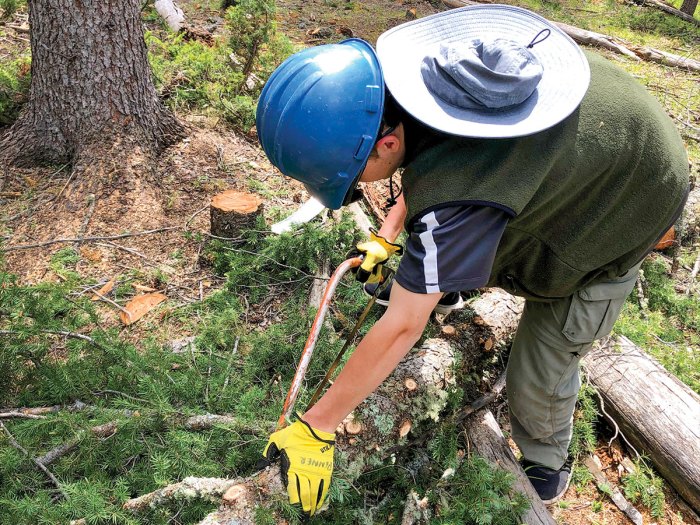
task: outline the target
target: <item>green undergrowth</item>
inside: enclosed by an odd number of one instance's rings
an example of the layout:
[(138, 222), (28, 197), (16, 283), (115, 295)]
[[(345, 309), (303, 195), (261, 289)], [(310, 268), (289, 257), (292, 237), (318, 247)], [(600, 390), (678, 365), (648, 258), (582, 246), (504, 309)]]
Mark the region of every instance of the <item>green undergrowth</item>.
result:
[[(221, 289), (200, 302), (173, 308), (164, 305), (132, 327), (103, 326), (104, 307), (90, 300), (88, 284), (75, 269), (80, 255), (72, 248), (59, 249), (51, 259), (51, 270), (62, 277), (60, 282), (23, 285), (5, 271), (0, 271), (0, 408), (62, 405), (62, 411), (45, 415), (45, 419), (6, 419), (3, 424), (28, 455), (16, 448), (0, 431), (0, 524), (54, 524), (84, 517), (89, 524), (196, 523), (215, 507), (204, 501), (187, 501), (133, 515), (121, 509), (123, 502), (189, 476), (233, 477), (251, 474), (278, 416), (315, 313), (307, 307), (309, 287), (324, 258), (337, 266), (361, 236), (350, 219), (345, 218), (338, 223), (310, 224), (281, 237), (263, 233), (261, 224), (237, 243), (210, 242), (202, 256), (226, 282)], [(521, 495), (511, 493), (512, 478), (475, 457), (457, 460), (464, 447), (455, 428), (444, 427), (420, 450), (385, 461), (378, 457), (375, 468), (355, 479), (346, 479), (339, 470), (330, 489), (331, 508), (311, 523), (400, 523), (406, 496), (413, 488), (442, 510), (433, 523), (481, 523), (516, 524), (527, 504)], [(367, 297), (350, 277), (338, 287), (331, 320), (334, 331), (322, 330), (297, 406), (303, 407), (343, 343), (351, 325), (365, 306)], [(64, 498), (31, 460), (74, 439), (76, 448), (48, 466), (59, 482)], [(185, 430), (185, 418), (202, 413), (231, 414), (236, 422), (200, 431)], [(178, 334), (195, 336), (192, 345), (176, 353), (163, 325), (178, 328)], [(284, 499), (271, 505), (293, 523), (299, 522), (296, 511)], [(117, 430), (109, 437), (97, 437), (89, 429), (112, 422)], [(124, 283), (115, 288), (114, 300), (122, 303), (128, 299)], [(273, 515), (259, 508), (256, 523), (274, 523)], [(382, 309), (372, 310), (363, 333), (379, 318)], [(463, 399), (456, 389), (449, 408), (456, 411)], [(447, 467), (457, 468), (452, 479), (438, 481)], [(429, 454), (427, 473), (414, 467)]]
[(26, 6), (26, 0), (0, 0), (0, 20), (10, 18), (15, 14), (20, 7)]
[(14, 59), (0, 63), (0, 126), (11, 124), (17, 117), (22, 106), (26, 99), (29, 88), (30, 78), (30, 61), (29, 54), (25, 53)]
[(659, 255), (653, 255), (646, 260), (642, 268), (645, 284), (643, 288), (644, 298), (648, 305), (643, 312), (640, 303), (640, 298), (636, 289), (632, 293), (615, 327), (616, 333), (627, 337), (655, 358), (667, 369), (696, 392), (700, 394), (700, 302), (697, 297), (697, 292), (686, 294), (683, 289), (677, 290), (678, 283), (670, 274), (670, 263), (666, 258)]
[[(648, 257), (642, 267), (642, 297), (636, 287), (627, 301), (614, 329), (614, 334), (625, 336), (657, 360), (667, 369), (696, 392), (700, 394), (700, 305), (695, 292), (687, 294), (670, 273), (671, 263), (665, 256), (655, 253)], [(601, 425), (609, 423), (599, 414), (595, 388), (585, 383), (579, 394), (570, 453), (574, 460), (573, 479), (576, 486), (582, 489), (593, 479), (581, 462), (583, 458), (595, 450)], [(639, 503), (647, 507), (654, 517), (663, 516), (665, 506), (665, 498), (662, 480), (649, 465), (648, 459), (638, 458), (635, 462), (636, 470), (623, 478), (623, 489), (627, 497), (635, 504)], [(681, 261), (689, 257), (682, 255)]]
[(257, 99), (265, 81), (276, 67), (295, 50), (284, 34), (277, 32), (274, 18), (276, 10), (274, 0), (242, 0), (225, 11), (226, 29), (232, 35), (229, 39), (216, 38), (211, 42), (189, 39), (185, 33), (174, 34), (170, 32), (146, 32), (146, 41), (149, 48), (149, 58), (159, 92), (169, 106), (179, 112), (188, 111), (200, 112), (225, 119), (234, 127), (247, 131), (255, 123), (255, 108)]

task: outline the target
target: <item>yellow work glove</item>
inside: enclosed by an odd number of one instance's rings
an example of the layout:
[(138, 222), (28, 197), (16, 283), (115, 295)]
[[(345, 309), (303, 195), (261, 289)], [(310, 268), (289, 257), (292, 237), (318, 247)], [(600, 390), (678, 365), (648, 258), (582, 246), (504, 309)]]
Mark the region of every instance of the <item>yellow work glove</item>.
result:
[(303, 510), (308, 516), (312, 516), (323, 504), (327, 495), (333, 470), (334, 440), (334, 434), (318, 430), (313, 428), (301, 419), (297, 419), (294, 423), (272, 434), (262, 456), (270, 463), (279, 457), (283, 482), (287, 487), (290, 504), (300, 504)]
[(364, 255), (363, 261), (356, 273), (356, 279), (361, 282), (374, 283), (382, 282), (382, 265), (387, 262), (390, 257), (395, 254), (399, 255), (403, 255), (403, 246), (391, 243), (383, 237), (379, 236), (375, 230), (371, 230), (370, 240), (357, 244), (356, 248), (357, 252)]

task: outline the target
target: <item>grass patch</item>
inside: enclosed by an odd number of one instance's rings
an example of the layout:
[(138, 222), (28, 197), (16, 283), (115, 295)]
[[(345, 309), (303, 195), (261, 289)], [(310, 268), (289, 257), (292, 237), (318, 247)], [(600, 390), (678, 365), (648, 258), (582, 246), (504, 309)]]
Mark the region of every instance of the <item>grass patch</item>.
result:
[(0, 126), (11, 124), (16, 119), (23, 104), (27, 99), (30, 81), (30, 59), (27, 53), (20, 57), (0, 64)]
[(615, 333), (626, 336), (656, 359), (667, 369), (696, 392), (700, 394), (700, 353), (697, 348), (700, 343), (700, 303), (693, 294), (689, 295), (675, 291), (676, 283), (668, 273), (668, 262), (661, 256), (655, 255), (648, 258), (642, 267), (646, 283), (645, 295), (648, 302), (648, 311), (643, 314), (639, 305), (637, 290), (633, 291), (615, 326)]

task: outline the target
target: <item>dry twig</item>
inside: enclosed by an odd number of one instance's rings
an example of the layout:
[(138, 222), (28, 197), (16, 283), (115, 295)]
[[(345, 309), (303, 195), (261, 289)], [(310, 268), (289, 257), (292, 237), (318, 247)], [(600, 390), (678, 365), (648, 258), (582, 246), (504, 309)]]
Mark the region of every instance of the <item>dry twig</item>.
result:
[(6, 434), (11, 445), (22, 453), (33, 462), (33, 464), (43, 472), (51, 481), (55, 485), (57, 489), (66, 500), (69, 500), (68, 494), (63, 489), (59, 481), (48, 469), (48, 468), (30, 455), (27, 450), (20, 445), (1, 420), (0, 422), (0, 426)]

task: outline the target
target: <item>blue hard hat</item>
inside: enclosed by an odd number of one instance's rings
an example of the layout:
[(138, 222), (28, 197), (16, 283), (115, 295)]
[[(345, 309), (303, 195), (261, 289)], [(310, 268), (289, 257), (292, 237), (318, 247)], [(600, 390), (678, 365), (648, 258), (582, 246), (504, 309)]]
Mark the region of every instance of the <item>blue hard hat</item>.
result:
[(303, 50), (291, 56), (274, 71), (264, 87), (257, 106), (256, 125), (259, 140), (269, 160), (284, 174), (302, 182), (310, 193), (330, 209), (337, 209), (349, 202), (379, 133), (384, 105), (384, 83), (381, 68), (374, 50), (369, 43), (360, 39), (350, 39), (337, 44), (323, 45)]

